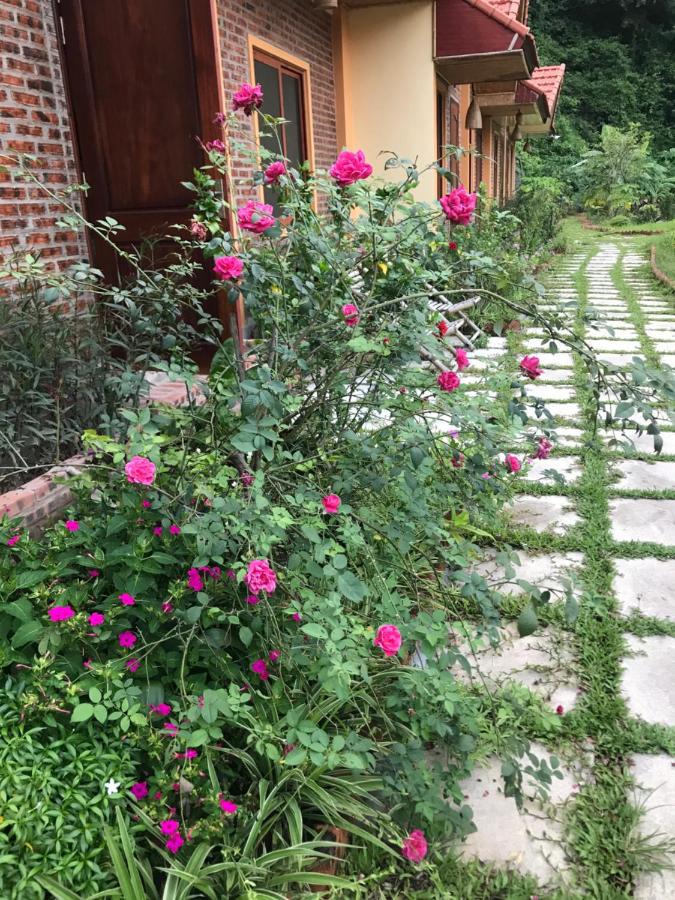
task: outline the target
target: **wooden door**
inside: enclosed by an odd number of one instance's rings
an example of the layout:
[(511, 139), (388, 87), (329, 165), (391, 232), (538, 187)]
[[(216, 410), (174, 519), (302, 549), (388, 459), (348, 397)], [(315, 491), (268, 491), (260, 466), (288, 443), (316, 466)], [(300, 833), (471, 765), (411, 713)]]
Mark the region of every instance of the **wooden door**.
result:
[[(63, 53), (78, 155), (83, 177), (90, 186), (85, 202), (86, 214), (90, 221), (110, 216), (125, 226), (118, 239), (120, 246), (137, 246), (146, 238), (167, 233), (171, 225), (190, 222), (192, 195), (180, 183), (191, 180), (192, 170), (205, 162), (197, 138), (207, 141), (219, 136), (212, 119), (221, 106), (214, 26), (210, 0), (55, 0), (63, 41)], [(91, 242), (93, 261), (112, 282), (123, 277), (115, 251), (97, 238)], [(205, 272), (205, 284), (211, 280)]]

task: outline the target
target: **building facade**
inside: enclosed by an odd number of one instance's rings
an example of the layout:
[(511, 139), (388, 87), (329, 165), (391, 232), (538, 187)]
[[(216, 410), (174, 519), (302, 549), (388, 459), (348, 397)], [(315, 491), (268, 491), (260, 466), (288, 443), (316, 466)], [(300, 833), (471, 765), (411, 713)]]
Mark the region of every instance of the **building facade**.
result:
[[(363, 149), (377, 174), (387, 178), (384, 150), (425, 165), (442, 157), (459, 181), (473, 190), (482, 182), (490, 196), (504, 202), (514, 191), (516, 139), (551, 132), (565, 67), (539, 67), (534, 38), (527, 25), (528, 0), (160, 0), (0, 0), (0, 163), (18, 152), (34, 155), (43, 181), (56, 188), (83, 181), (89, 185), (83, 209), (90, 220), (111, 216), (125, 226), (121, 240), (132, 243), (171, 224), (190, 221), (190, 194), (180, 185), (204, 159), (197, 137), (206, 141), (218, 136), (212, 114), (229, 106), (232, 93), (243, 81), (263, 84), (266, 110), (289, 120), (282, 133), (284, 153), (294, 161), (307, 160), (311, 168), (327, 169), (341, 148)], [(0, 254), (7, 248), (34, 247), (57, 265), (88, 257), (110, 277), (117, 277), (114, 255), (85, 235), (58, 229), (59, 203), (36, 187), (0, 170)], [(423, 173), (417, 192), (420, 199), (433, 200), (447, 187), (431, 169)], [(257, 137), (253, 120), (241, 117), (238, 138), (254, 150)], [(243, 153), (236, 158), (236, 175), (252, 175), (250, 157)], [(459, 159), (446, 151), (447, 144), (469, 150)], [(237, 202), (252, 196), (241, 186)]]

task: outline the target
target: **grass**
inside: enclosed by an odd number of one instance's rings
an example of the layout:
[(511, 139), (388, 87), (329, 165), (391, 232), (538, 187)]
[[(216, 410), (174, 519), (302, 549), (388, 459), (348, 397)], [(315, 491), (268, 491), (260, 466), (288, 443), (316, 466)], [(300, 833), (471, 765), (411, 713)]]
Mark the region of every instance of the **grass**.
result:
[(675, 283), (675, 226), (671, 231), (655, 238), (653, 242), (655, 249), (655, 262), (660, 271), (669, 278), (671, 282)]

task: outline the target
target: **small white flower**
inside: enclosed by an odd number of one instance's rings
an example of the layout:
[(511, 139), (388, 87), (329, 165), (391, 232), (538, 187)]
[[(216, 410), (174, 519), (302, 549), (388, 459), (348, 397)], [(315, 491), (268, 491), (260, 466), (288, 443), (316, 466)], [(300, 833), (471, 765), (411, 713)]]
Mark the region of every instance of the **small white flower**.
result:
[(114, 795), (118, 793), (120, 787), (120, 783), (115, 781), (112, 777), (104, 786), (106, 788), (108, 796)]

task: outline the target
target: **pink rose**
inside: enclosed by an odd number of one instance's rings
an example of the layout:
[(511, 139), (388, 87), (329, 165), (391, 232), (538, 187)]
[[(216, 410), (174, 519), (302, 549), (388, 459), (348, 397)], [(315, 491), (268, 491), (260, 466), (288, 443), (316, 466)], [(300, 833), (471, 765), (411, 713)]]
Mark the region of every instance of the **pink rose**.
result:
[(522, 373), (532, 380), (534, 380), (542, 375), (542, 370), (540, 367), (540, 361), (538, 357), (534, 356), (526, 356), (520, 361), (519, 366)]
[(246, 603), (250, 605), (256, 605), (260, 602), (260, 598), (257, 595), (251, 594), (246, 597)]
[(222, 153), (224, 153), (226, 149), (225, 145), (222, 140), (217, 139), (212, 141), (207, 142), (205, 146), (207, 151), (216, 151)]
[(135, 658), (130, 658), (126, 663), (126, 667), (130, 672), (135, 673), (140, 665), (140, 661)]
[(152, 461), (142, 456), (135, 456), (125, 465), (125, 471), (128, 483), (133, 483), (146, 485), (150, 485), (154, 482), (156, 467)]
[(401, 647), (402, 639), (399, 629), (393, 625), (387, 624), (379, 627), (373, 642), (374, 646), (381, 648), (387, 657), (396, 655)]
[(243, 230), (249, 231), (260, 235), (277, 223), (273, 214), (274, 211), (271, 205), (252, 200), (248, 200), (244, 207), (240, 208), (237, 212), (238, 221), (240, 226)]
[(453, 467), (458, 469), (463, 467), (465, 463), (465, 455), (459, 452), (451, 458), (451, 463)]
[(514, 474), (521, 470), (522, 464), (520, 460), (515, 455), (511, 454), (505, 454), (505, 464), (510, 473)]
[(329, 494), (322, 498), (322, 503), (324, 510), (327, 514), (336, 514), (339, 510), (341, 503), (341, 498), (335, 494)]
[(123, 593), (119, 595), (120, 603), (125, 606), (130, 606), (135, 605), (136, 601), (134, 596), (128, 593)]
[(65, 523), (65, 528), (70, 532), (77, 532), (80, 528), (80, 523), (75, 520), (67, 520)]
[(221, 797), (219, 800), (219, 805), (222, 811), (227, 814), (235, 814), (238, 808), (238, 805), (229, 800), (226, 800)]
[(195, 219), (193, 219), (190, 224), (190, 232), (193, 236), (199, 240), (204, 240), (208, 234), (207, 229), (203, 223)]
[(105, 618), (104, 614), (98, 612), (94, 612), (89, 615), (88, 621), (91, 626), (96, 627), (104, 624)]
[(182, 837), (179, 833), (173, 833), (167, 840), (165, 844), (165, 848), (173, 854), (177, 854), (184, 843), (184, 839)]
[(177, 535), (181, 534), (181, 530), (180, 526), (174, 524), (170, 526), (169, 531), (171, 535)]
[(331, 167), (329, 171), (330, 176), (342, 187), (353, 184), (359, 180), (367, 179), (373, 172), (372, 166), (366, 162), (364, 151), (360, 150), (355, 152), (344, 150), (338, 156), (335, 162)]
[(280, 658), (281, 654), (281, 652), (277, 650), (274, 650), (270, 652), (269, 656), (269, 660), (271, 663), (275, 663)]
[(344, 304), (342, 307), (342, 313), (345, 319), (345, 324), (350, 327), (354, 327), (358, 324), (360, 317), (358, 308), (353, 304)]
[(428, 845), (423, 832), (418, 829), (414, 829), (405, 840), (402, 847), (402, 853), (406, 859), (415, 863), (419, 863), (426, 857), (428, 850)]
[(160, 829), (163, 835), (168, 836), (178, 833), (180, 829), (180, 823), (176, 820), (171, 819), (167, 819), (160, 822)]
[(265, 184), (270, 185), (278, 182), (279, 177), (288, 174), (285, 165), (282, 161), (275, 161), (268, 165), (264, 171), (264, 178)]
[(437, 378), (437, 382), (442, 391), (451, 392), (457, 389), (460, 385), (460, 380), (456, 373), (448, 370), (439, 374)]
[(260, 84), (252, 85), (245, 83), (233, 94), (233, 111), (243, 109), (246, 115), (250, 116), (254, 110), (260, 108), (263, 102), (263, 92)]
[(191, 568), (187, 574), (187, 583), (189, 588), (195, 592), (199, 592), (203, 590), (204, 586), (199, 570), (195, 568)]
[(264, 659), (257, 659), (250, 666), (251, 670), (261, 678), (261, 680), (265, 681), (269, 679), (269, 672), (267, 668), (267, 665)]
[(276, 588), (276, 574), (269, 565), (266, 559), (254, 559), (249, 563), (244, 580), (253, 594), (257, 594), (262, 590), (269, 594), (273, 593)]
[(69, 605), (62, 606), (55, 606), (48, 610), (48, 615), (51, 621), (54, 622), (65, 621), (75, 616), (75, 610)]
[(552, 442), (543, 436), (538, 439), (537, 449), (533, 455), (534, 459), (544, 460), (549, 458), (554, 446)]
[(230, 280), (235, 281), (241, 277), (244, 267), (243, 261), (237, 257), (233, 256), (221, 256), (215, 258), (213, 270), (216, 276), (222, 280)]
[(147, 782), (143, 781), (144, 782), (138, 782), (132, 785), (130, 789), (131, 792), (137, 800), (142, 799), (148, 795), (148, 786)]
[(458, 369), (461, 371), (466, 368), (470, 366), (470, 360), (468, 355), (466, 351), (462, 348), (456, 348), (454, 354)]
[(7, 546), (12, 547), (16, 545), (20, 540), (21, 536), (20, 534), (15, 534), (6, 541)]
[(138, 639), (134, 633), (130, 631), (125, 631), (120, 633), (118, 639), (120, 647), (130, 649), (134, 646)]
[(476, 205), (477, 198), (475, 193), (468, 193), (461, 184), (460, 186), (441, 198), (439, 202), (448, 220), (454, 224), (467, 225), (471, 224)]
[(150, 705), (151, 712), (155, 713), (161, 716), (165, 716), (170, 714), (173, 708), (168, 704), (163, 702), (155, 705)]

